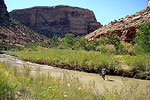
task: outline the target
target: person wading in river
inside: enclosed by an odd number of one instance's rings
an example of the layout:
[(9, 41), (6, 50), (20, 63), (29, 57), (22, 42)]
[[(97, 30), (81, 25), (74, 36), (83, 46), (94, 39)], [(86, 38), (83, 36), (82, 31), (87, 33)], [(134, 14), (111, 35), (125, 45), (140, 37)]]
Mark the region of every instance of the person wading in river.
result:
[[(104, 68), (103, 70), (102, 68), (101, 75), (102, 77), (105, 81), (106, 72), (107, 74), (108, 70)], [(107, 79), (108, 79), (108, 78), (107, 77)]]

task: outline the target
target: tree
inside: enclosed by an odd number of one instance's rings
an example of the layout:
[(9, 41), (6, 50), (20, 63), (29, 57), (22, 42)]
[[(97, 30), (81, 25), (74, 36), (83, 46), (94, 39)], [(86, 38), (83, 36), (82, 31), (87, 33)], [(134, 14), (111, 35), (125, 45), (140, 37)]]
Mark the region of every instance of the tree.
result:
[(137, 48), (142, 49), (143, 52), (150, 53), (150, 22), (146, 22), (146, 23), (138, 25), (137, 28), (138, 26), (138, 31), (136, 35), (136, 38), (134, 40), (137, 46)]
[(51, 47), (57, 47), (59, 45), (59, 41), (57, 35), (53, 36), (53, 38), (51, 40)]
[(90, 51), (90, 50), (94, 50), (95, 51), (97, 46), (99, 45), (99, 41), (95, 40), (92, 41), (86, 44), (85, 50)]
[(123, 48), (123, 46), (120, 41), (119, 36), (110, 34), (106, 37), (106, 41), (109, 45), (110, 44), (114, 45), (115, 48), (117, 53), (121, 53)]
[(87, 41), (88, 40), (84, 38), (86, 37), (81, 37), (77, 36), (75, 39), (75, 41), (74, 48), (77, 49), (83, 49), (83, 51), (86, 47)]
[(69, 48), (74, 49), (75, 39), (75, 35), (70, 33), (68, 34), (66, 34), (61, 43), (61, 44), (67, 48)]

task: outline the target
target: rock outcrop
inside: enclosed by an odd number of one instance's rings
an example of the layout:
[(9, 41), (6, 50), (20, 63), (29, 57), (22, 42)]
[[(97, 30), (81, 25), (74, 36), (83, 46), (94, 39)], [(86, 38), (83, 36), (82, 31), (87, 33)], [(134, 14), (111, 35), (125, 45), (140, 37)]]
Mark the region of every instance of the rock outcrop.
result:
[(23, 46), (27, 44), (27, 43), (31, 43), (44, 42), (49, 43), (49, 41), (46, 37), (42, 36), (35, 32), (31, 30), (25, 26), (14, 20), (9, 17), (9, 13), (7, 12), (7, 8), (5, 4), (4, 5), (4, 0), (0, 0), (0, 44), (8, 45), (17, 46)]
[(47, 7), (36, 7), (19, 10), (15, 10), (11, 12), (10, 13), (11, 16), (23, 24), (29, 27), (37, 32), (41, 34), (43, 34), (49, 37), (51, 37), (54, 35), (56, 35), (63, 38), (66, 33), (72, 33), (76, 35), (85, 35), (101, 27), (102, 25), (96, 21), (96, 20), (95, 16), (93, 12), (89, 10), (76, 7), (74, 7), (59, 5), (61, 6)]
[(135, 14), (129, 16), (129, 15), (124, 18), (121, 18), (121, 19), (110, 22), (109, 24), (104, 26), (105, 27), (100, 28), (97, 30), (87, 35), (86, 34), (86, 38), (90, 41), (94, 39), (99, 39), (108, 35), (108, 34), (112, 34), (117, 35), (119, 36), (121, 41), (129, 42), (133, 42), (132, 41), (135, 37), (136, 36), (136, 32), (138, 31), (136, 26), (139, 24), (141, 24), (145, 22), (150, 22), (150, 9), (148, 8), (143, 10), (139, 12), (138, 12)]
[(4, 2), (4, 0), (0, 0), (0, 26), (4, 25), (2, 26), (9, 24), (10, 21), (10, 17), (8, 11), (7, 13), (7, 8)]
[(42, 36), (35, 32), (31, 30), (25, 26), (16, 21), (12, 19), (9, 19), (12, 21), (9, 23), (10, 25), (3, 27), (5, 26), (0, 26), (0, 44), (10, 45), (15, 46), (24, 46), (29, 43), (37, 43), (41, 42), (50, 43), (50, 40), (48, 39), (44, 36)]
[(150, 8), (150, 0), (148, 0), (147, 4), (147, 8)]

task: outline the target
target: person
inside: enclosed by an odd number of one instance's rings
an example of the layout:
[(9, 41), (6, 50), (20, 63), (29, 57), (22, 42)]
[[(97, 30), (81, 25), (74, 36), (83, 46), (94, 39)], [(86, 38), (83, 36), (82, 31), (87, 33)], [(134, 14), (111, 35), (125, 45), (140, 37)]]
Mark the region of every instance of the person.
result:
[(102, 69), (101, 74), (102, 77), (105, 81), (105, 76), (107, 72), (107, 69), (103, 68), (105, 69)]

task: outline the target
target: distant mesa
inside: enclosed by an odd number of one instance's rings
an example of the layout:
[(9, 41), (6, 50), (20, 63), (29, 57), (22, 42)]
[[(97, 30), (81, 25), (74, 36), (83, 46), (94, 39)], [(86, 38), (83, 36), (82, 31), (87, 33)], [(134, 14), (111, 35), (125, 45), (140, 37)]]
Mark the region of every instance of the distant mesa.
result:
[(86, 9), (75, 7), (66, 6), (62, 5), (58, 5), (60, 6), (46, 7), (34, 7), (25, 9), (15, 10), (11, 12), (10, 13), (11, 16), (23, 24), (29, 27), (35, 31), (46, 36), (51, 37), (55, 35), (56, 35), (59, 37), (64, 37), (66, 33), (72, 33), (76, 35), (80, 35), (83, 36), (88, 34), (89, 33), (94, 31), (103, 26), (98, 22), (97, 21), (93, 11)]

